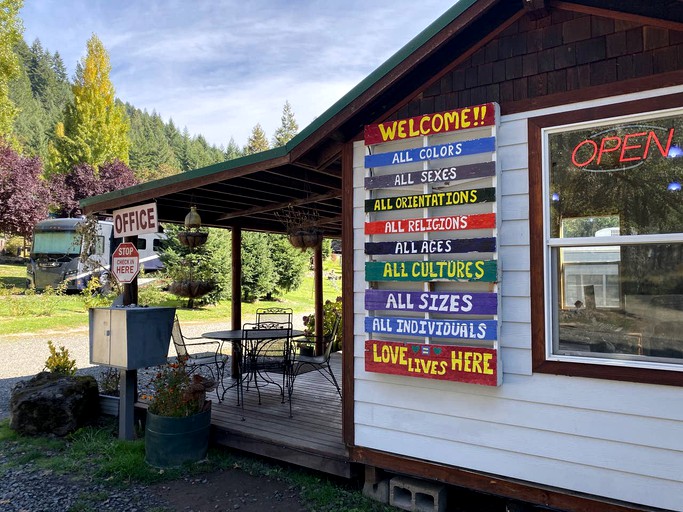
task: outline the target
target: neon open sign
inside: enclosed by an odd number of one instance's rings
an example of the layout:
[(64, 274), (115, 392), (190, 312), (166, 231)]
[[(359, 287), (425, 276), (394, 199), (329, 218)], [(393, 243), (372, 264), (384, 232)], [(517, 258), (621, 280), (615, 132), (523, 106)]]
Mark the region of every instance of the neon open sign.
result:
[(674, 128), (664, 128), (655, 126), (637, 125), (613, 127), (592, 135), (578, 143), (572, 150), (571, 159), (573, 164), (580, 169), (589, 172), (619, 171), (641, 166), (650, 156), (660, 154), (663, 158), (667, 157), (671, 148), (674, 135)]

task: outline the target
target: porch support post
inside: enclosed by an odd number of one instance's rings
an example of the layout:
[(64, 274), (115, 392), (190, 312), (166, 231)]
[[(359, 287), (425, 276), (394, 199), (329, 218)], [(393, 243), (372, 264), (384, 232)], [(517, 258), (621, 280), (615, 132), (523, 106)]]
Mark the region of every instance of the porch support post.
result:
[(323, 295), (323, 270), (322, 243), (314, 248), (314, 253), (313, 257), (314, 263), (314, 287), (315, 315), (315, 348), (317, 356), (323, 354), (323, 332), (324, 324)]
[[(231, 321), (233, 330), (242, 330), (241, 305), (241, 275), (242, 271), (241, 244), (241, 227), (232, 227), (231, 252), (232, 268), (231, 272), (232, 280), (231, 291), (232, 295), (231, 308)], [(239, 373), (238, 362), (234, 356), (237, 352), (233, 341), (231, 364), (231, 373), (233, 378), (237, 378)]]

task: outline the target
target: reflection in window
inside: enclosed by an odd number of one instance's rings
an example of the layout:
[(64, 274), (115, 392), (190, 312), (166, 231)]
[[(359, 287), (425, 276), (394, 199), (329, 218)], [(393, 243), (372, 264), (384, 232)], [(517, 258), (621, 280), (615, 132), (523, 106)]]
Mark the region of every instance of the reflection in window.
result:
[[(680, 235), (683, 231), (683, 198), (680, 184), (683, 179), (683, 116), (666, 114), (616, 123), (547, 130), (548, 189), (550, 277), (556, 298), (552, 311), (552, 356), (560, 359), (571, 358), (632, 360), (634, 365), (663, 364), (683, 365), (683, 246)], [(649, 235), (646, 244), (641, 235)]]

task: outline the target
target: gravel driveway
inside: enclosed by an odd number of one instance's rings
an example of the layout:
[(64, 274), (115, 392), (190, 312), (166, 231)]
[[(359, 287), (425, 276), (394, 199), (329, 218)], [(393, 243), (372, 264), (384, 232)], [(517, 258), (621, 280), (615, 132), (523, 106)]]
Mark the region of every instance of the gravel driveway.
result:
[[(65, 331), (5, 335), (0, 335), (0, 350), (2, 354), (0, 365), (0, 419), (8, 418), (9, 412), (9, 400), (12, 387), (19, 381), (29, 379), (44, 369), (45, 362), (50, 355), (47, 343), (50, 339), (58, 350), (62, 345), (68, 350), (71, 358), (75, 359), (79, 374), (88, 374), (97, 376), (105, 367), (89, 363), (89, 335), (87, 327)], [(230, 321), (209, 323), (199, 322), (190, 322), (182, 324), (184, 336), (199, 336), (204, 332), (227, 329), (231, 328)]]

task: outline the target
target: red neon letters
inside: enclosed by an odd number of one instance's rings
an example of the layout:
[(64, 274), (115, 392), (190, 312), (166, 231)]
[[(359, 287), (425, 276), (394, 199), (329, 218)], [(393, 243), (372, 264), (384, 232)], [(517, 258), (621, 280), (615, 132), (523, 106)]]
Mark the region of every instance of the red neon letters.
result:
[(599, 167), (604, 164), (603, 160), (612, 153), (617, 159), (619, 164), (624, 164), (630, 162), (643, 161), (648, 158), (653, 142), (663, 157), (667, 157), (671, 146), (674, 134), (673, 126), (669, 131), (665, 146), (653, 129), (622, 135), (616, 135), (585, 139), (576, 145), (572, 152), (572, 163), (579, 168), (584, 168), (592, 164), (593, 167)]

